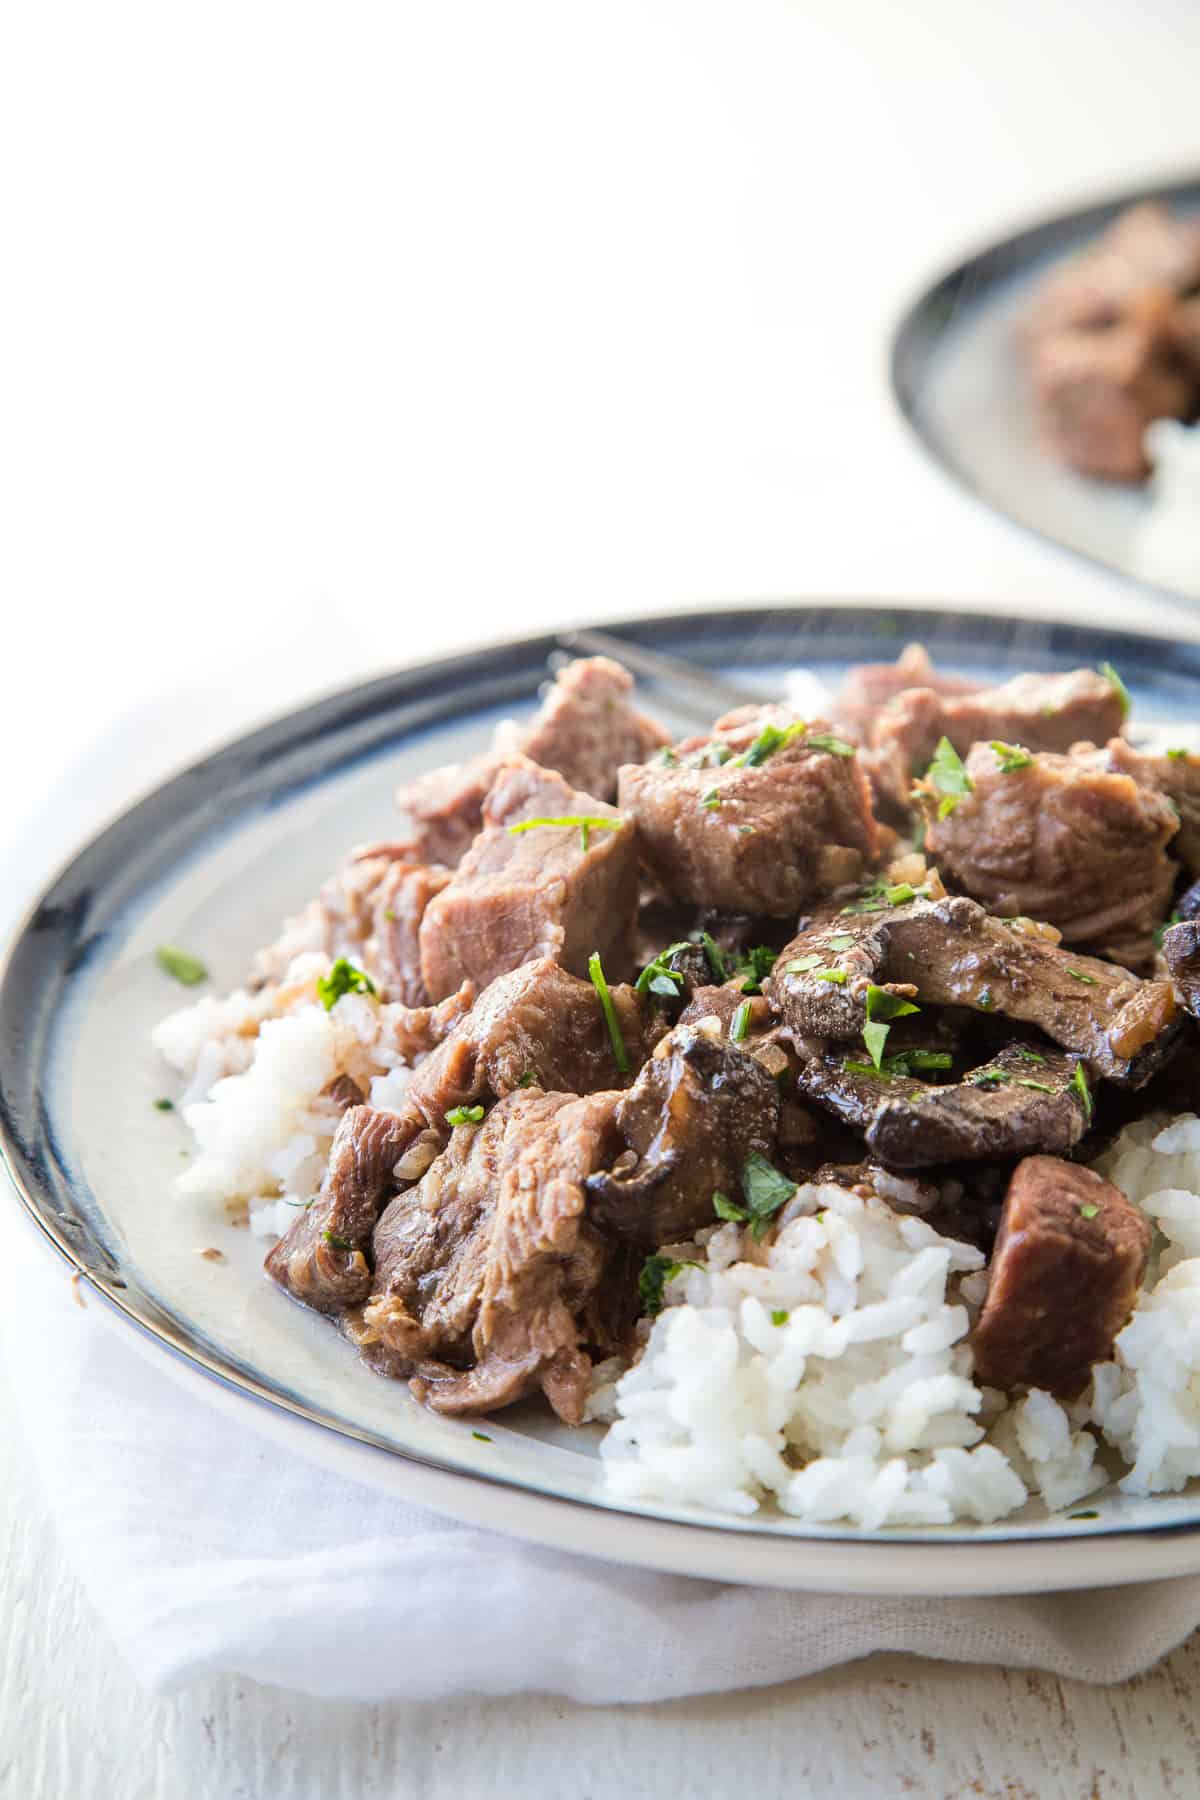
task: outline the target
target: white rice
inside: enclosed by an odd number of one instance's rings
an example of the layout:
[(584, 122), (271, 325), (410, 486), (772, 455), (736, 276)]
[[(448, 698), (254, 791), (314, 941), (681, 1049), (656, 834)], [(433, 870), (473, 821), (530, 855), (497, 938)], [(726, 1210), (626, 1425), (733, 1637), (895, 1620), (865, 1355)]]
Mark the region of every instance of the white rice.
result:
[(1106, 1441), (1129, 1467), (1119, 1486), (1134, 1495), (1177, 1489), (1200, 1474), (1200, 1119), (1186, 1115), (1169, 1122), (1148, 1119), (1128, 1128), (1099, 1165), (1158, 1228), (1147, 1283), (1133, 1317), (1080, 1402), (1068, 1407), (1039, 1390), (1012, 1399), (974, 1385), (967, 1332), (987, 1289), (981, 1254), (882, 1204), (835, 1187), (802, 1187), (789, 1211), (800, 1208), (765, 1254), (732, 1224), (678, 1255), (696, 1262), (669, 1281), (642, 1358), (624, 1374), (604, 1366), (589, 1416), (612, 1422), (601, 1448), (610, 1489), (624, 1499), (656, 1499), (748, 1515), (768, 1500), (807, 1522), (850, 1521), (862, 1527), (998, 1520), (1036, 1496), (1052, 1511), (1066, 1509), (1108, 1485), (1109, 1476), (1097, 1453)]
[(154, 1046), (187, 1081), (181, 1112), (196, 1141), (197, 1156), (177, 1182), (178, 1192), (224, 1202), (243, 1199), (250, 1203), (250, 1226), (260, 1237), (280, 1236), (298, 1208), (318, 1192), (339, 1116), (338, 1106), (322, 1092), (338, 1075), (350, 1075), (378, 1108), (397, 1109), (412, 1073), (394, 1044), (392, 1009), (366, 994), (346, 994), (327, 1011), (317, 998), (317, 979), (329, 972), (330, 959), (322, 953), (305, 953), (291, 961), (279, 983), (253, 994), (241, 989), (222, 1000), (207, 998), (166, 1018), (153, 1033)]

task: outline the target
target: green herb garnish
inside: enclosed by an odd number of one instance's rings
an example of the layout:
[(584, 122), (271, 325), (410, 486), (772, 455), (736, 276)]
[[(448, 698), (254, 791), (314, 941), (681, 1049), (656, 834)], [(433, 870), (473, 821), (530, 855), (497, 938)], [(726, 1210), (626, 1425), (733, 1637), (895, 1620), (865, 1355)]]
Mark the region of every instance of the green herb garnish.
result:
[(636, 992), (643, 994), (649, 991), (668, 997), (675, 998), (684, 981), (684, 975), (669, 966), (669, 960), (677, 954), (693, 947), (688, 940), (683, 940), (666, 947), (642, 970), (635, 984)]
[(649, 1316), (655, 1316), (662, 1310), (664, 1286), (672, 1280), (685, 1268), (701, 1267), (698, 1263), (687, 1261), (676, 1261), (657, 1253), (645, 1258), (638, 1280), (638, 1290), (644, 1313)]
[(623, 1074), (630, 1070), (630, 1063), (609, 987), (605, 977), (599, 952), (593, 952), (588, 961), (589, 975), (598, 996), (608, 1031), (617, 1069)]
[(764, 726), (746, 752), (732, 760), (736, 766), (758, 767), (771, 756), (804, 734), (807, 725), (802, 721), (798, 721), (784, 729), (770, 723)]
[(725, 954), (707, 931), (701, 931), (697, 939), (704, 948), (716, 984), (722, 984), (730, 978), (730, 972), (728, 960)]
[(531, 1069), (524, 1072), (517, 1082), (517, 1088), (524, 1089), (539, 1084), (540, 1078), (538, 1071)]
[(787, 1309), (771, 1310), (770, 1316), (772, 1324), (777, 1327), (780, 1327), (787, 1323), (790, 1315)]
[(486, 1443), (490, 1443), (494, 1440), (486, 1434), (477, 1430), (472, 1430), (472, 1438)]
[(1168, 759), (1178, 761), (1187, 759), (1193, 754), (1191, 750), (1179, 747), (1167, 748), (1165, 753)]
[(743, 1164), (741, 1173), (742, 1187), (751, 1226), (751, 1234), (757, 1242), (765, 1235), (772, 1217), (796, 1192), (797, 1184), (777, 1169), (760, 1153), (754, 1151)]
[(1131, 698), (1123, 681), (1111, 662), (1104, 661), (1099, 666), (1099, 672), (1108, 682), (1118, 699), (1122, 719), (1127, 718), (1131, 709)]
[(904, 904), (916, 898), (916, 890), (911, 884), (901, 883), (886, 888), (883, 892), (889, 906), (894, 907)]
[(993, 995), (990, 989), (985, 987), (978, 995), (977, 1004), (980, 1009), (986, 1011), (994, 1009), (996, 1003)]
[(825, 981), (837, 985), (845, 985), (848, 979), (847, 973), (844, 969), (832, 967), (828, 968), (821, 968), (814, 971), (814, 979)]
[(1084, 1203), (1079, 1206), (1078, 1210), (1081, 1217), (1088, 1220), (1095, 1218), (1098, 1214), (1100, 1210), (1098, 1206), (1092, 1203)]
[(1083, 1510), (1070, 1515), (1070, 1519), (1075, 1520), (1088, 1520), (1100, 1518), (1099, 1512), (1095, 1510)]
[(900, 1017), (918, 1013), (921, 1009), (913, 1003), (874, 984), (869, 984), (866, 998), (866, 1023), (861, 1034), (875, 1069), (881, 1071), (884, 1050), (892, 1021)]
[(470, 1123), (478, 1123), (483, 1119), (485, 1109), (481, 1104), (471, 1106), (458, 1106), (444, 1114), (446, 1122), (453, 1127), (457, 1127)]
[(670, 767), (679, 765), (680, 760), (674, 749), (669, 746), (664, 746), (659, 750), (658, 757), (660, 764)]
[(316, 985), (317, 996), (326, 1011), (331, 1011), (338, 1000), (351, 993), (376, 994), (375, 984), (367, 974), (353, 965), (344, 957), (340, 957), (333, 964), (328, 975), (318, 978)]
[(1050, 1094), (1054, 1094), (1057, 1090), (1051, 1085), (1043, 1083), (1030, 1078), (1013, 1077), (1014, 1084), (1023, 1088)]
[(943, 796), (938, 808), (938, 818), (943, 819), (953, 812), (962, 797), (973, 792), (973, 783), (961, 758), (948, 738), (943, 735), (926, 772), (925, 780)]
[(708, 810), (720, 809), (721, 799), (718, 791), (714, 786), (702, 797), (701, 806)]
[(998, 759), (1000, 773), (1007, 775), (1031, 766), (1033, 759), (1031, 754), (1020, 746), (1010, 745), (998, 740), (990, 740), (990, 746)]
[(712, 1197), (714, 1211), (717, 1217), (725, 1221), (742, 1223), (746, 1222), (749, 1216), (745, 1209), (737, 1205), (719, 1190), (715, 1190)]
[(733, 1015), (730, 1030), (730, 1036), (733, 1042), (743, 1042), (749, 1031), (752, 1007), (750, 1000), (744, 1000), (738, 1006)]
[(743, 976), (742, 993), (755, 994), (761, 991), (761, 982), (772, 973), (777, 957), (777, 952), (769, 946), (762, 945), (749, 948), (737, 962), (736, 973)]
[(517, 835), (536, 828), (546, 827), (557, 828), (578, 828), (581, 836), (581, 848), (585, 852), (589, 849), (591, 829), (618, 830), (623, 823), (622, 817), (575, 815), (565, 815), (557, 817), (537, 817), (507, 826), (509, 834)]
[(153, 1102), (153, 1107), (161, 1112), (169, 1112), (174, 1110), (174, 1103), (170, 1098), (156, 1098)]
[(157, 947), (155, 954), (158, 964), (167, 974), (186, 987), (196, 985), (208, 979), (208, 970), (200, 960), (182, 949), (168, 944)]
[(1088, 985), (1098, 985), (1096, 978), (1074, 968), (1068, 967), (1066, 973), (1072, 978), (1081, 983)]
[(1077, 1063), (1070, 1086), (1082, 1101), (1086, 1120), (1090, 1122), (1092, 1118), (1094, 1109), (1093, 1099), (1087, 1077), (1082, 1063)]
[(352, 1241), (344, 1237), (337, 1235), (327, 1229), (322, 1232), (323, 1239), (333, 1248), (347, 1252), (353, 1251), (355, 1247)]
[(1046, 1061), (1045, 1057), (1023, 1046), (1014, 1046), (1011, 1053), (1023, 1061), (1044, 1065)]
[(1156, 950), (1161, 950), (1165, 933), (1171, 927), (1182, 922), (1180, 913), (1175, 909), (1170, 915), (1154, 932), (1154, 942)]
[(791, 959), (785, 966), (785, 973), (806, 973), (820, 967), (824, 961), (821, 953), (813, 952), (798, 958)]
[(846, 933), (841, 933), (831, 937), (828, 941), (830, 948), (836, 951), (841, 951), (853, 947), (855, 940), (852, 934)]
[(807, 746), (844, 758), (852, 757), (855, 753), (855, 746), (829, 733), (816, 733), (807, 737), (806, 742)]

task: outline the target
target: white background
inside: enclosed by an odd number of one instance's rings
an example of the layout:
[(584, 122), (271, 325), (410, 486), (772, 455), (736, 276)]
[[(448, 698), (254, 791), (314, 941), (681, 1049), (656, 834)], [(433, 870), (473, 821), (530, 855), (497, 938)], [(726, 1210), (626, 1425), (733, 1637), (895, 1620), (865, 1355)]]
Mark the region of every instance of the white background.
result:
[[(0, 584), (6, 671), (0, 728), (4, 836), (40, 817), (34, 848), (6, 869), (9, 902), (90, 822), (89, 742), (124, 732), (129, 790), (201, 746), (163, 723), (139, 739), (139, 708), (181, 686), (212, 694), (213, 733), (364, 670), (547, 624), (743, 596), (883, 593), (1010, 604), (1195, 633), (1190, 614), (1161, 606), (992, 520), (925, 463), (894, 414), (885, 383), (887, 332), (900, 306), (938, 266), (996, 232), (1064, 201), (1200, 164), (1200, 15), (1193, 1), (936, 0), (469, 3), (431, 5), (41, 4), (0, 21), (0, 358)], [(688, 1743), (703, 1741), (706, 1778), (687, 1792), (883, 1792), (902, 1766), (918, 1791), (1075, 1793), (1186, 1792), (1185, 1703), (1161, 1683), (1154, 1736), (1135, 1705), (1072, 1691), (1060, 1711), (1077, 1760), (1050, 1778), (1054, 1736), (1019, 1734), (1008, 1676), (849, 1671), (782, 1695), (621, 1718), (546, 1706), (305, 1714), (256, 1691), (163, 1703), (137, 1695), (108, 1656), (46, 1537), (18, 1444), (0, 1432), (0, 1511), (10, 1510), (0, 1602), (14, 1637), (0, 1691), (0, 1788), (31, 1795), (442, 1793), (523, 1791), (598, 1795), (671, 1791)]]

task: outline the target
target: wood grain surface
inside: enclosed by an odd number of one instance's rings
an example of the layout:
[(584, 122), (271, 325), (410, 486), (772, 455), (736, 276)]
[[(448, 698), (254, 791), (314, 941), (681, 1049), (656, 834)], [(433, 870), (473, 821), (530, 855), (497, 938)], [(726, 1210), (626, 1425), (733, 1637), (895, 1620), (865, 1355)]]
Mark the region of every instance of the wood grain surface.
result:
[(55, 1541), (36, 1473), (27, 1463), (6, 1378), (0, 1381), (0, 1795), (22, 1800), (481, 1800), (589, 1800), (710, 1797), (929, 1796), (936, 1800), (1189, 1800), (1200, 1791), (1200, 1741), (1193, 1696), (1200, 1687), (1200, 1633), (1150, 1674), (1103, 1690), (1032, 1673), (883, 1656), (770, 1690), (651, 1706), (593, 1709), (549, 1698), (383, 1706), (326, 1704), (231, 1678), (206, 1681), (167, 1699), (142, 1693), (118, 1661)]

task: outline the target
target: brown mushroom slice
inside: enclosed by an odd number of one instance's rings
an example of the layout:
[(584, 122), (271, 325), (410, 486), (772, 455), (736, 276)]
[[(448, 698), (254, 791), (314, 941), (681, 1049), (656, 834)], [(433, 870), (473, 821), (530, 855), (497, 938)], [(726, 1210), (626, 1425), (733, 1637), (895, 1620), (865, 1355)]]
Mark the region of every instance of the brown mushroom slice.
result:
[(1163, 956), (1185, 1008), (1194, 1017), (1200, 1018), (1200, 918), (1186, 916), (1182, 921), (1171, 926), (1164, 932), (1162, 940)]
[(920, 1078), (921, 1061), (929, 1054), (918, 1049), (886, 1059), (881, 1071), (864, 1059), (828, 1054), (804, 1064), (796, 1081), (800, 1092), (864, 1134), (869, 1150), (890, 1168), (913, 1169), (954, 1162), (993, 1161), (1038, 1151), (1064, 1152), (1072, 1148), (1087, 1130), (1090, 1103), (1076, 1059), (1055, 1049), (1012, 1044), (956, 1081), (937, 1086)]
[(1163, 1061), (1181, 1024), (1170, 982), (1142, 979), (1097, 958), (1061, 950), (1056, 932), (1027, 920), (995, 919), (974, 901), (958, 896), (935, 900), (915, 899), (890, 906), (886, 898), (857, 900), (835, 914), (824, 913), (786, 947), (762, 988), (795, 1039), (853, 1040), (861, 1035), (873, 986), (922, 1006), (957, 1006), (1035, 1026), (1058, 1045), (1085, 1058), (1095, 1071), (1111, 1081), (1139, 1088)]
[(659, 1046), (617, 1108), (617, 1126), (629, 1150), (608, 1170), (590, 1174), (586, 1181), (589, 1220), (615, 1236), (650, 1247), (686, 1237), (701, 1226), (715, 1222), (713, 1193), (722, 1192), (735, 1204), (741, 1199), (741, 1167), (752, 1154), (772, 1157), (780, 1110), (778, 1084), (760, 1063), (729, 1040), (692, 1027), (678, 1027)]
[(1114, 1339), (1129, 1320), (1145, 1271), (1152, 1236), (1150, 1224), (1122, 1192), (1090, 1168), (1038, 1155), (1020, 1162), (1010, 1182), (990, 1267), (987, 1298), (972, 1336), (977, 1381), (1008, 1391), (1021, 1386), (1038, 1387), (1066, 1400), (1076, 1398), (1085, 1388), (1094, 1364), (1111, 1359)]

